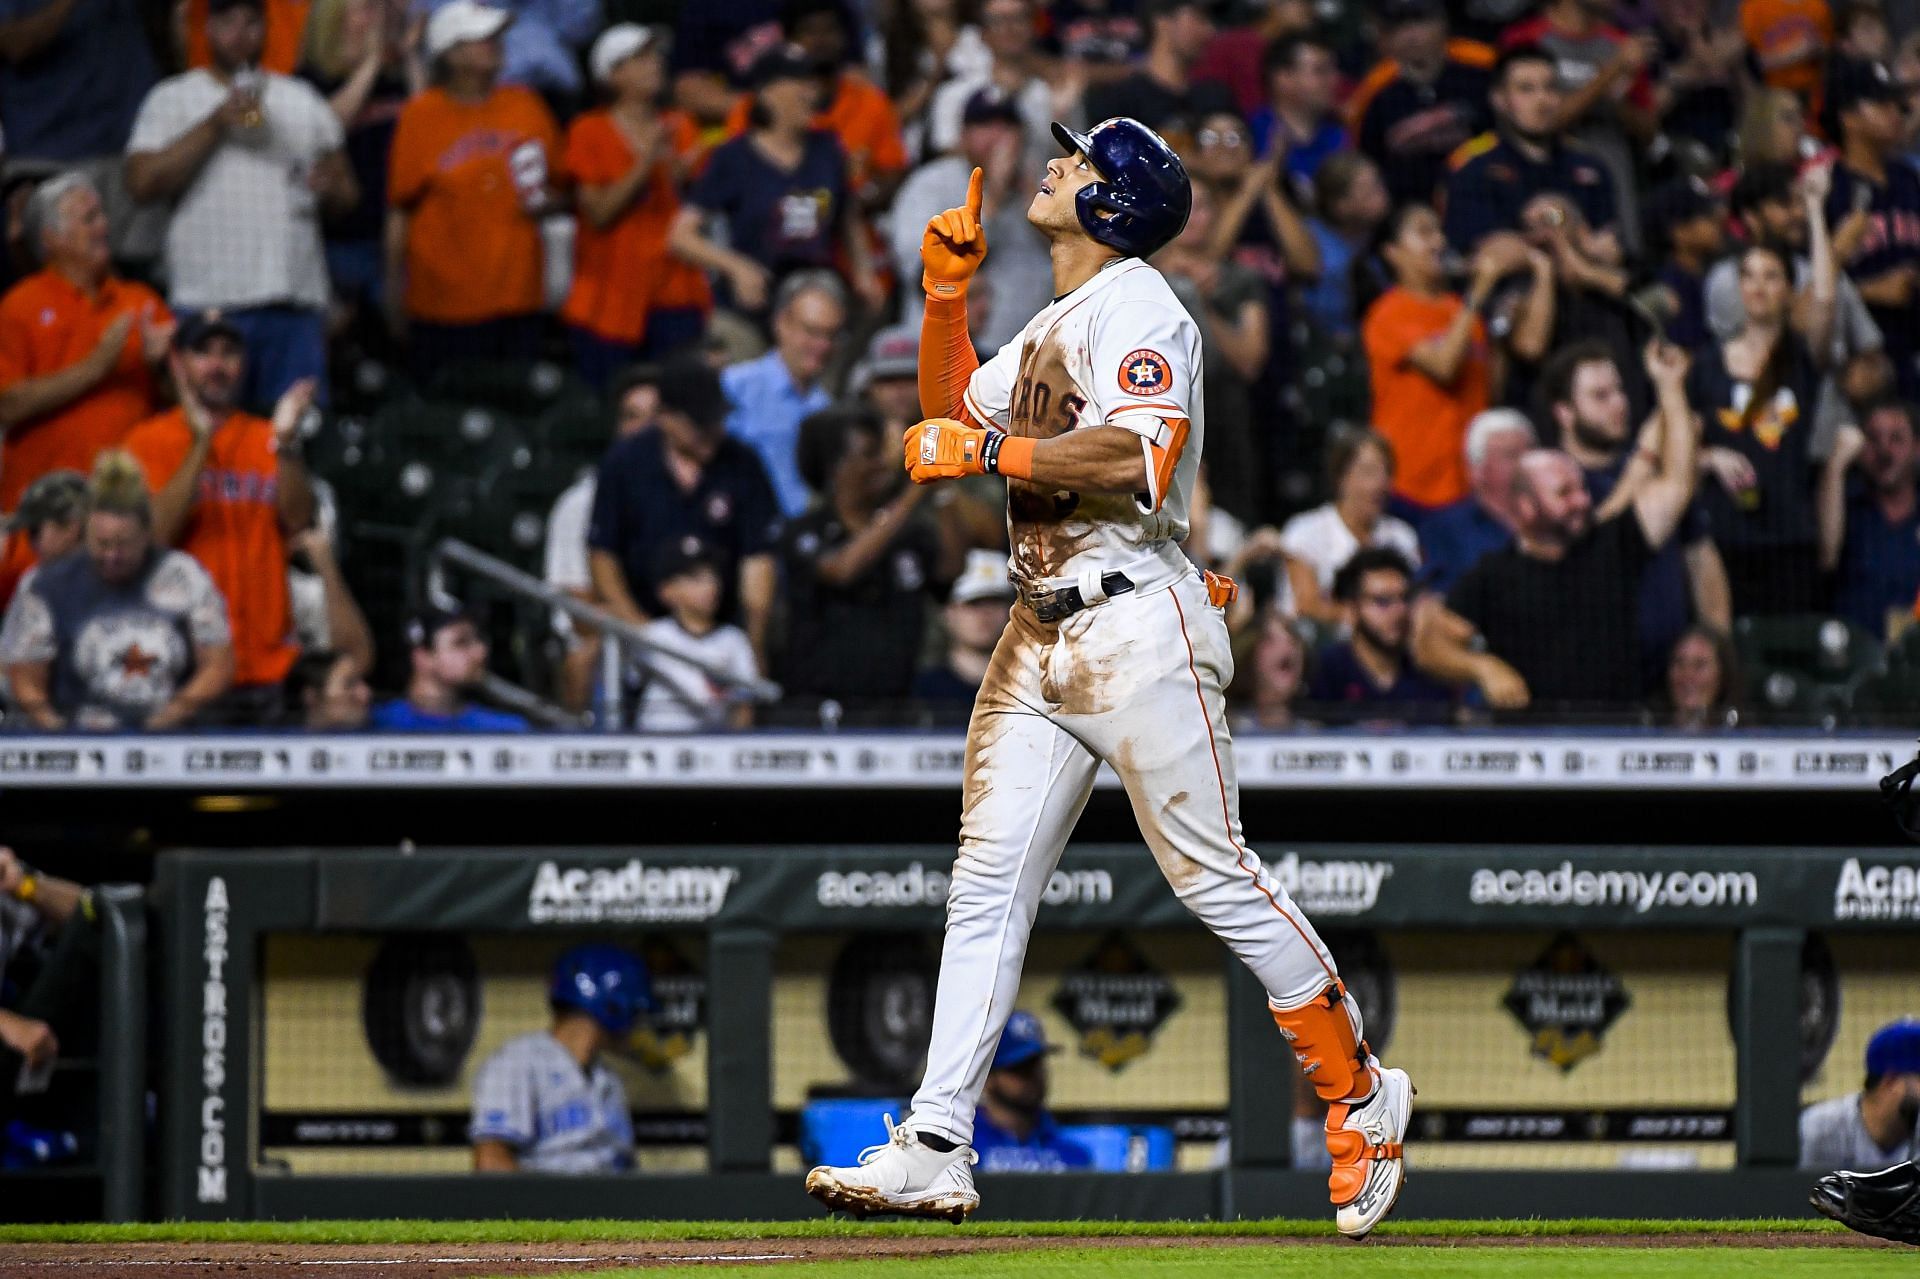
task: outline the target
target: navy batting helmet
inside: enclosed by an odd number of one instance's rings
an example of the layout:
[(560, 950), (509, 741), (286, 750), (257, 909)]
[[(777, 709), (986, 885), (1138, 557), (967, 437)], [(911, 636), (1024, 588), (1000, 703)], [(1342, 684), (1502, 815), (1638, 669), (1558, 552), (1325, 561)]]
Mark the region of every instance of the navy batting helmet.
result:
[(1076, 211), (1081, 225), (1093, 239), (1129, 256), (1148, 257), (1183, 231), (1193, 205), (1190, 179), (1178, 155), (1153, 130), (1131, 118), (1117, 117), (1103, 121), (1083, 135), (1055, 121), (1053, 131), (1062, 148), (1085, 155), (1103, 179), (1083, 187), (1076, 196)]
[(549, 998), (554, 1008), (569, 1008), (585, 1013), (611, 1035), (624, 1037), (642, 1014), (652, 1008), (650, 981), (646, 966), (628, 950), (608, 944), (586, 944), (572, 948), (560, 956), (554, 967)]

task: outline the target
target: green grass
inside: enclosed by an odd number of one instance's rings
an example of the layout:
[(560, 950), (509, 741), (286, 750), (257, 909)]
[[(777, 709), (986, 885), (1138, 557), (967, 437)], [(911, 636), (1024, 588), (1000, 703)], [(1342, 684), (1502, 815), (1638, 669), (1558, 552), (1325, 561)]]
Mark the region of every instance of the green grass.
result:
[[(700, 1222), (601, 1220), (561, 1221), (420, 1221), (181, 1222), (123, 1224), (0, 1225), (0, 1242), (115, 1243), (167, 1241), (281, 1244), (366, 1244), (557, 1243), (571, 1241), (766, 1240), (868, 1237), (1117, 1237), (1333, 1238), (1332, 1221), (1291, 1219), (1188, 1222), (973, 1222), (961, 1227), (925, 1222), (869, 1222), (823, 1217), (787, 1222), (716, 1221)], [(1713, 1220), (1628, 1220), (1614, 1219), (1386, 1222), (1378, 1234), (1421, 1238), (1470, 1239), (1552, 1236), (1655, 1236), (1703, 1232), (1758, 1234), (1813, 1231), (1845, 1233), (1837, 1224), (1810, 1217), (1801, 1219)]]
[[(1291, 1275), (1321, 1279), (1333, 1272), (1346, 1279), (1502, 1279), (1507, 1276), (1562, 1279), (1677, 1279), (1700, 1276), (1781, 1276), (1848, 1279), (1914, 1275), (1914, 1257), (1898, 1253), (1829, 1249), (1538, 1247), (1444, 1247), (1342, 1248), (1335, 1259), (1326, 1249), (1250, 1246), (1183, 1251), (1174, 1249), (1051, 1249), (1025, 1253), (991, 1253), (907, 1261), (895, 1258), (840, 1262), (791, 1263), (771, 1271), (806, 1279), (1064, 1279), (1112, 1279), (1142, 1275), (1158, 1279), (1285, 1279)], [(717, 1279), (767, 1279), (771, 1269), (765, 1263), (736, 1266), (690, 1262), (667, 1273), (698, 1273)], [(660, 1268), (601, 1272), (580, 1279), (654, 1279)]]

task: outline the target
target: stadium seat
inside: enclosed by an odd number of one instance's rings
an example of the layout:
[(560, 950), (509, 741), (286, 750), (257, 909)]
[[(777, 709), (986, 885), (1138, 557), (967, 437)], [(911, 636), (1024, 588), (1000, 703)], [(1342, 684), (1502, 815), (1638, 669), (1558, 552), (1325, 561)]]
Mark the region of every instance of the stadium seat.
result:
[(495, 510), (500, 526), (498, 541), (503, 557), (529, 571), (538, 572), (545, 545), (547, 521), (557, 497), (582, 474), (579, 467), (535, 453), (527, 463), (516, 465), (517, 456), (489, 470), (480, 483), (488, 505)]
[(424, 390), (429, 400), (481, 405), (509, 413), (536, 415), (563, 398), (582, 394), (581, 386), (564, 367), (549, 361), (452, 362), (436, 371)]
[(1891, 665), (1886, 671), (1873, 674), (1862, 680), (1852, 693), (1851, 706), (1857, 719), (1865, 723), (1880, 725), (1905, 725), (1911, 723), (1920, 706), (1920, 666), (1900, 662)]
[(528, 436), (538, 449), (558, 460), (575, 467), (596, 464), (608, 449), (612, 439), (612, 429), (608, 411), (599, 399), (589, 395), (569, 395), (548, 407), (531, 425)]
[(1870, 632), (1845, 619), (1816, 614), (1800, 614), (1769, 617), (1741, 617), (1735, 622), (1733, 639), (1741, 659), (1755, 667), (1775, 666), (1800, 671), (1822, 682), (1844, 682), (1870, 671), (1881, 659), (1881, 645)]
[(799, 1118), (799, 1144), (802, 1161), (809, 1167), (823, 1164), (846, 1166), (855, 1165), (861, 1150), (886, 1140), (885, 1116), (905, 1118), (907, 1103), (905, 1099), (856, 1099), (815, 1099), (803, 1105)]

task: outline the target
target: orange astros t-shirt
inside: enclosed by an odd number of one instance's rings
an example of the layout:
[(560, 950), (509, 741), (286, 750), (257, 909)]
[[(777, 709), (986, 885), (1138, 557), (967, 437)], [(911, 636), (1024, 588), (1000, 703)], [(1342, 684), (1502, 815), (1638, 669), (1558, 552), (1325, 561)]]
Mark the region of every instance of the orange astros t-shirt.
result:
[(1426, 340), (1444, 335), (1466, 303), (1456, 294), (1424, 299), (1396, 286), (1382, 295), (1365, 316), (1361, 333), (1371, 369), (1374, 427), (1392, 443), (1396, 457), (1394, 493), (1424, 506), (1436, 507), (1459, 500), (1468, 493), (1468, 473), (1463, 450), (1470, 419), (1488, 407), (1490, 396), (1490, 356), (1484, 324), (1476, 317), (1469, 350), (1451, 386), (1440, 386), (1410, 362), (1412, 350)]
[(1740, 9), (1740, 27), (1760, 66), (1764, 80), (1769, 86), (1797, 93), (1817, 111), (1826, 54), (1833, 40), (1832, 17), (1826, 0), (1743, 0)]
[[(148, 315), (158, 323), (171, 318), (161, 298), (145, 285), (109, 278), (90, 296), (55, 271), (43, 270), (20, 281), (0, 299), (0, 386), (57, 372), (81, 360), (97, 347), (106, 328), (123, 312)], [(137, 318), (110, 374), (84, 395), (6, 433), (0, 457), (0, 512), (11, 512), (33, 480), (54, 469), (69, 468), (87, 473), (99, 451), (118, 444), (129, 428), (154, 411), (155, 381), (143, 353)]]
[(540, 311), (543, 303), (542, 246), (538, 222), (524, 213), (508, 164), (512, 152), (531, 140), (543, 147), (550, 174), (558, 147), (557, 128), (544, 102), (530, 90), (508, 85), (477, 104), (458, 102), (436, 87), (408, 101), (399, 116), (390, 154), (389, 202), (410, 214), (406, 251), (405, 309), (410, 316), (434, 324), (469, 324)]
[[(670, 163), (662, 159), (645, 188), (612, 225), (598, 229), (584, 216), (578, 217), (573, 284), (561, 314), (566, 321), (611, 342), (638, 343), (644, 335), (649, 309), (711, 307), (711, 294), (703, 271), (667, 253), (667, 236), (681, 204)], [(624, 134), (607, 111), (599, 110), (578, 117), (568, 131), (562, 169), (570, 183), (602, 185), (618, 181), (632, 170), (635, 156)], [(662, 118), (667, 144), (677, 158), (699, 150), (698, 131), (686, 115), (673, 111)]]
[[(217, 428), (178, 547), (203, 566), (226, 598), (233, 638), (237, 685), (274, 684), (285, 679), (299, 653), (293, 641), (285, 541), (278, 508), (279, 466), (270, 422), (238, 411)], [(150, 488), (158, 492), (178, 470), (192, 448), (192, 432), (178, 408), (140, 423), (127, 436), (123, 446), (142, 464)]]

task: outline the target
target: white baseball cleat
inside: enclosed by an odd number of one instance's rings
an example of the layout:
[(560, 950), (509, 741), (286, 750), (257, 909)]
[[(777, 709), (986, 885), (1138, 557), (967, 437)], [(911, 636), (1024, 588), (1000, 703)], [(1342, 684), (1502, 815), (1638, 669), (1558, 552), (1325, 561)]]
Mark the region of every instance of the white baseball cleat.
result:
[(1330, 1107), (1326, 1127), (1328, 1148), (1334, 1160), (1330, 1183), (1339, 1233), (1355, 1240), (1364, 1238), (1395, 1206), (1406, 1177), (1402, 1143), (1410, 1120), (1411, 1100), (1414, 1090), (1405, 1070), (1383, 1069), (1377, 1072), (1378, 1084), (1372, 1096), (1360, 1104), (1341, 1103)]
[(806, 1177), (806, 1192), (829, 1208), (846, 1211), (858, 1217), (884, 1213), (948, 1219), (957, 1225), (979, 1206), (970, 1166), (979, 1160), (971, 1146), (958, 1146), (950, 1152), (935, 1151), (904, 1124), (895, 1126), (890, 1115), (885, 1117), (889, 1141), (863, 1150), (855, 1167), (816, 1166)]

